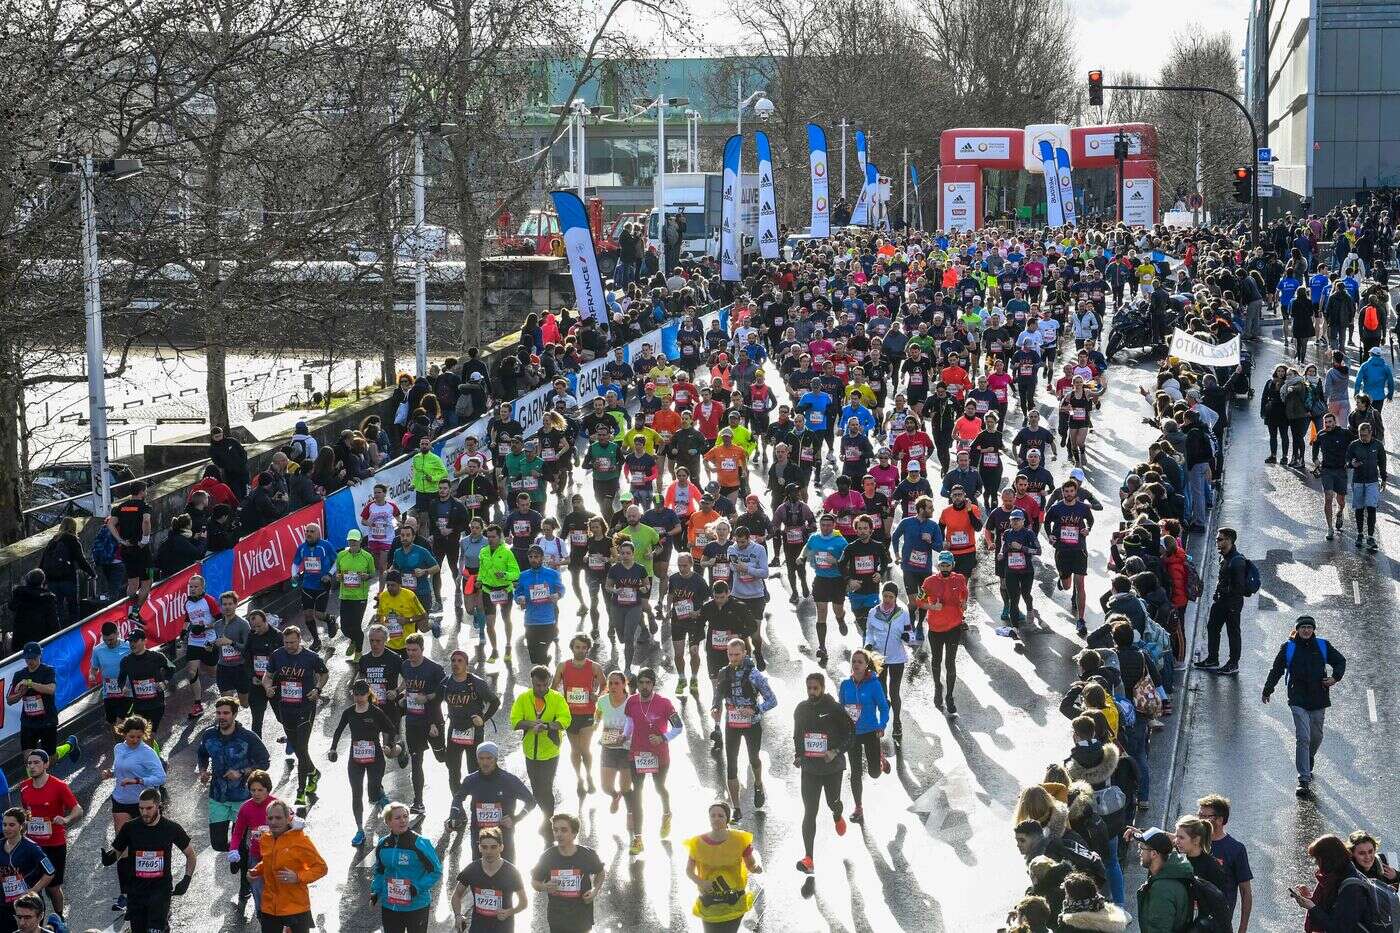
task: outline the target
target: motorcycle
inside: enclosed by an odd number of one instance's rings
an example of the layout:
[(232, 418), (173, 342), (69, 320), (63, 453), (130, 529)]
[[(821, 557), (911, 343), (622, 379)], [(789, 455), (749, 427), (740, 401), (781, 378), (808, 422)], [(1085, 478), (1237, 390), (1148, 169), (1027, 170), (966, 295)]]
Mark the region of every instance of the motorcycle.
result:
[(1153, 357), (1165, 353), (1166, 348), (1153, 334), (1151, 314), (1145, 304), (1140, 302), (1122, 309), (1114, 313), (1105, 347), (1105, 355), (1111, 362), (1120, 351), (1150, 349)]

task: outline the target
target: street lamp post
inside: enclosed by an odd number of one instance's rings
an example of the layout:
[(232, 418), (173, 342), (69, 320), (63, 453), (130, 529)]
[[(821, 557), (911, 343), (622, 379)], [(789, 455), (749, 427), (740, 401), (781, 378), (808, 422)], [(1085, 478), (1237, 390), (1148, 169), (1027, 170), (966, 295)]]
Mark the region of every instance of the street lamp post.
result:
[(428, 322), (426, 297), (428, 262), (427, 240), (425, 235), (426, 183), (424, 164), (424, 134), (431, 134), (441, 138), (448, 138), (456, 133), (456, 125), (449, 122), (415, 127), (412, 134), (414, 163), (413, 183), (414, 205), (415, 325), (415, 370), (418, 377), (426, 377), (428, 369)]
[(106, 518), (111, 511), (111, 487), (108, 463), (108, 444), (106, 412), (104, 347), (95, 191), (95, 181), (98, 176), (116, 181), (138, 176), (143, 170), (140, 159), (108, 159), (95, 161), (91, 155), (84, 154), (77, 163), (55, 159), (47, 163), (47, 173), (54, 176), (78, 175), (85, 320), (91, 466), (92, 511), (95, 517)]
[[(639, 114), (654, 107), (657, 113), (657, 166), (654, 187), (654, 209), (657, 215), (657, 236), (659, 242), (662, 238), (666, 219), (665, 202), (665, 178), (666, 174), (665, 153), (665, 120), (667, 107), (688, 107), (690, 100), (684, 97), (664, 98), (663, 90), (659, 83), (658, 88), (658, 97), (653, 100), (638, 99), (635, 103), (641, 108)], [(686, 111), (688, 119), (691, 111)]]

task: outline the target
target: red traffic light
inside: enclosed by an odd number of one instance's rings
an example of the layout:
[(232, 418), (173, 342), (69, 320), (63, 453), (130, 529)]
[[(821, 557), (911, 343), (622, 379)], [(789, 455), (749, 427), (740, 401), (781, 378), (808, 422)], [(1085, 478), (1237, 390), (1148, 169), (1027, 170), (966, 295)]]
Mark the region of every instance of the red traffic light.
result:
[(1090, 82), (1101, 83), (1103, 75), (1101, 70), (1092, 70), (1088, 72)]
[(1250, 174), (1250, 170), (1245, 167), (1239, 167), (1235, 169), (1235, 176), (1237, 179), (1244, 180), (1249, 178)]
[(1088, 88), (1089, 104), (1095, 106), (1103, 106), (1103, 72), (1100, 70), (1092, 70), (1088, 72)]

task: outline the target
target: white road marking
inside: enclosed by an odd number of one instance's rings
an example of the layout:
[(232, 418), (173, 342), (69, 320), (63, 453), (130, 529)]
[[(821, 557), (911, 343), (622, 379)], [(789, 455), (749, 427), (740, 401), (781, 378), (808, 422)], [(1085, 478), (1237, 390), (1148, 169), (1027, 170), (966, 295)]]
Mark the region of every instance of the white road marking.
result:
[(1359, 582), (1353, 579), (1352, 587), (1354, 604), (1359, 606), (1361, 603), (1361, 598), (1359, 588)]
[(1366, 692), (1367, 698), (1368, 713), (1370, 720), (1373, 724), (1377, 722), (1377, 704), (1374, 689), (1368, 688)]

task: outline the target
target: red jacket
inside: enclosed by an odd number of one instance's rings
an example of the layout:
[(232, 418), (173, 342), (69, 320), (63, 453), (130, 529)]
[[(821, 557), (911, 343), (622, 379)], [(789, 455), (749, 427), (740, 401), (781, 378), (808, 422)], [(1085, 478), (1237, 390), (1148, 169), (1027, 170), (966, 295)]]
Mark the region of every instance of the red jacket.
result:
[(1172, 554), (1163, 553), (1160, 558), (1160, 562), (1166, 573), (1168, 579), (1171, 596), (1171, 604), (1178, 609), (1184, 609), (1188, 603), (1188, 574), (1186, 553), (1179, 545)]
[(201, 491), (206, 491), (212, 504), (224, 504), (234, 508), (238, 508), (239, 502), (228, 485), (212, 477), (204, 477), (191, 487), (190, 494)]
[[(920, 606), (927, 608), (927, 622), (931, 632), (949, 632), (964, 623), (964, 611), (968, 598), (967, 578), (960, 573), (952, 572), (946, 577), (936, 572), (923, 580)], [(937, 611), (930, 607), (935, 603), (941, 604)]]

